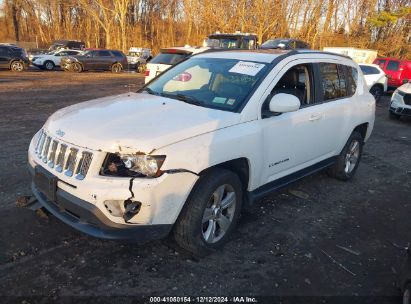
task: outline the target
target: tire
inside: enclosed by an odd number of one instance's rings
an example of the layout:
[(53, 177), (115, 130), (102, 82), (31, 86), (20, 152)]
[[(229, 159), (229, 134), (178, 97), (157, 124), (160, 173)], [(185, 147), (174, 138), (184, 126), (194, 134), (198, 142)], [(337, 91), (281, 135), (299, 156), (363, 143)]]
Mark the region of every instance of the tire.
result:
[(399, 120), (401, 116), (392, 112), (393, 111), (389, 111), (389, 118), (393, 120)]
[(14, 61), (13, 61), (10, 66), (10, 70), (14, 72), (20, 72), (24, 71), (25, 68), (23, 62), (18, 60)]
[(403, 292), (403, 304), (411, 304), (411, 284), (408, 284), (405, 288)]
[(383, 94), (383, 87), (382, 89), (380, 85), (375, 85), (371, 87), (370, 92), (374, 97), (377, 103), (380, 100)]
[(122, 65), (119, 63), (114, 63), (111, 67), (111, 72), (114, 73), (120, 73), (123, 69)]
[(336, 162), (333, 166), (328, 169), (327, 173), (331, 176), (338, 179), (343, 181), (347, 181), (351, 179), (354, 175), (359, 165), (362, 153), (364, 139), (358, 131), (353, 131), (343, 149), (338, 157)]
[(43, 67), (45, 69), (50, 71), (54, 69), (55, 67), (54, 63), (53, 62), (48, 60), (49, 61), (44, 62)]
[(216, 250), (222, 248), (229, 238), (238, 221), (241, 212), (243, 192), (241, 182), (238, 176), (232, 172), (228, 170), (220, 168), (214, 168), (202, 175), (191, 192), (176, 222), (173, 232), (174, 238), (179, 246), (197, 256), (201, 257), (211, 253)]
[(71, 71), (78, 73), (81, 73), (83, 70), (83, 68), (81, 64), (77, 62), (76, 62), (72, 64), (71, 67)]

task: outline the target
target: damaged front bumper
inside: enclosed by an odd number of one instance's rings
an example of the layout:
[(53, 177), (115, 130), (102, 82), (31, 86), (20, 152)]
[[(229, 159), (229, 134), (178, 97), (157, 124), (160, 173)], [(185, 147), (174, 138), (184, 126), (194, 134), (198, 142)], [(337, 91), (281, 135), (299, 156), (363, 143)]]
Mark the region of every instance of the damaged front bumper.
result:
[(43, 193), (39, 189), (35, 181), (35, 172), (34, 168), (30, 167), (30, 173), (33, 178), (31, 188), (34, 195), (41, 205), (60, 220), (72, 227), (86, 234), (99, 238), (114, 240), (133, 241), (131, 242), (142, 243), (150, 240), (163, 238), (167, 236), (171, 230), (173, 224), (141, 225), (133, 225), (116, 223), (107, 218), (99, 208), (88, 202), (78, 198), (67, 192), (61, 189), (57, 188), (55, 192), (54, 200), (52, 201)]

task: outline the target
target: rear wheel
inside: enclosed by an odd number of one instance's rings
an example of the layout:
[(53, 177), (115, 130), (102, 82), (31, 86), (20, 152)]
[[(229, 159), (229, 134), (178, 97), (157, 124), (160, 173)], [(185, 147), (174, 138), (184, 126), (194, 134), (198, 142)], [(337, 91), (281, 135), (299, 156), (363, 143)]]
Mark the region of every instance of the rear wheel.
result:
[(53, 62), (51, 61), (46, 61), (43, 65), (43, 67), (47, 70), (53, 70), (55, 66)]
[(227, 169), (216, 168), (211, 170), (202, 176), (192, 191), (176, 223), (174, 230), (174, 237), (177, 243), (183, 248), (198, 256), (204, 256), (222, 247), (228, 239), (236, 225), (240, 215), (242, 204), (242, 187), (241, 182), (237, 175)]
[(389, 118), (393, 120), (397, 120), (400, 119), (401, 116), (392, 112), (393, 111), (389, 111)]
[(81, 64), (80, 63), (76, 63), (76, 62), (72, 64), (71, 70), (74, 72), (79, 73), (83, 71), (83, 68)]
[(360, 133), (355, 130), (351, 135), (339, 156), (338, 157), (336, 162), (333, 166), (328, 169), (328, 174), (340, 180), (347, 181), (353, 177), (358, 167), (361, 158), (363, 145), (363, 139)]
[(22, 72), (24, 70), (24, 66), (23, 62), (19, 61), (13, 61), (11, 64), (10, 69), (15, 72)]
[(383, 88), (379, 85), (375, 85), (371, 87), (370, 92), (374, 97), (376, 101), (377, 102), (378, 102), (383, 94)]
[(122, 70), (122, 65), (119, 63), (114, 63), (111, 68), (111, 72), (114, 73), (120, 73)]

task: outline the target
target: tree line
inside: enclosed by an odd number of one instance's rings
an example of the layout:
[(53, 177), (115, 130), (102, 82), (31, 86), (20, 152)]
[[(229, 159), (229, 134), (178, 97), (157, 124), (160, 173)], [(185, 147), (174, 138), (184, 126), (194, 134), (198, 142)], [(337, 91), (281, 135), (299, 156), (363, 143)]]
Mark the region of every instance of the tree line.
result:
[(377, 49), (381, 55), (405, 57), (411, 57), (411, 0), (4, 0), (0, 12), (0, 41), (20, 41), (37, 42), (44, 47), (56, 39), (77, 39), (85, 41), (88, 47), (102, 47), (119, 49), (126, 51), (130, 46), (147, 47), (157, 50), (162, 47), (182, 45), (201, 45), (204, 38), (215, 31), (226, 32), (243, 31), (257, 34), (260, 43), (270, 38), (285, 37), (299, 38), (309, 43), (312, 48), (320, 49), (326, 46), (349, 46), (363, 48)]

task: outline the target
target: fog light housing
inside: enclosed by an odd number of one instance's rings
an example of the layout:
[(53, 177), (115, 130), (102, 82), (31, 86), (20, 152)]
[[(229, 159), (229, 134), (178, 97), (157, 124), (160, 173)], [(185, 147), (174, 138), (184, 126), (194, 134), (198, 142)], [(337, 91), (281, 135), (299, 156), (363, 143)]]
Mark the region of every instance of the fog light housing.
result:
[(105, 207), (112, 216), (117, 217), (123, 217), (124, 212), (124, 208), (122, 208), (123, 201), (121, 200), (108, 200), (103, 202)]
[(127, 222), (136, 215), (138, 214), (141, 208), (142, 203), (138, 201), (133, 201), (129, 199), (125, 201), (124, 200), (124, 205), (125, 211), (123, 217), (124, 221)]

